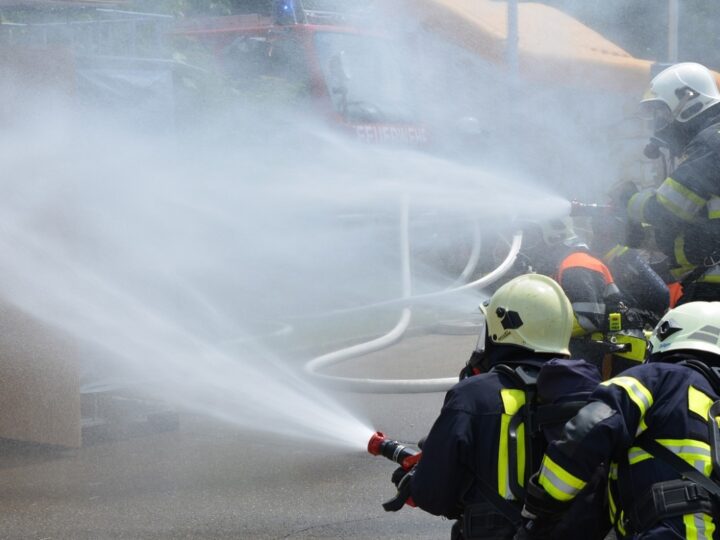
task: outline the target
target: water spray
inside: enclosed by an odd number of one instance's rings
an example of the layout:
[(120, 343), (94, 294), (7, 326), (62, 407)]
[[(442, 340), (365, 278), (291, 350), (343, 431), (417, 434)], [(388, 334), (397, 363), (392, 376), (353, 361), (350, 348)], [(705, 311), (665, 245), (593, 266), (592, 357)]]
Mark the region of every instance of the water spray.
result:
[(619, 211), (614, 205), (594, 203), (585, 203), (574, 199), (571, 203), (570, 217), (598, 217), (618, 215)]

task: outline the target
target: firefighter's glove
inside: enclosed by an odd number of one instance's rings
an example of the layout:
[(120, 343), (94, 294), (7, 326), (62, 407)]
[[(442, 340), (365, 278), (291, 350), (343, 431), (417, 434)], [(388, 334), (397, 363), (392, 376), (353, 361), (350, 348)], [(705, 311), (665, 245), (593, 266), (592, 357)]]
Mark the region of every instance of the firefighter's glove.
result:
[(652, 313), (648, 311), (635, 308), (623, 307), (616, 312), (608, 314), (607, 326), (606, 331), (615, 332), (622, 330), (641, 330), (647, 327), (653, 327), (659, 319)]
[[(399, 511), (406, 503), (414, 507), (414, 503), (410, 500), (411, 496), (411, 483), (415, 469), (414, 467), (409, 471), (405, 471), (401, 468), (393, 473), (392, 480), (397, 486), (397, 494), (391, 499), (383, 503), (383, 508), (387, 511)], [(398, 474), (401, 470), (403, 474)]]
[(642, 329), (646, 326), (645, 317), (644, 313), (642, 311), (630, 308), (622, 314), (623, 322), (623, 328), (628, 329)]
[(398, 467), (393, 473), (391, 478), (392, 483), (397, 487), (399, 486), (403, 479), (407, 476), (409, 471), (406, 470), (402, 467)]
[(484, 371), (483, 367), (486, 361), (485, 353), (475, 350), (471, 355), (465, 366), (461, 371), (459, 375), (460, 380), (476, 375)]
[(617, 208), (624, 210), (626, 209), (629, 201), (638, 191), (638, 187), (631, 181), (624, 181), (615, 184), (609, 194), (611, 204)]
[(515, 540), (551, 540), (553, 536), (553, 531), (569, 504), (553, 499), (538, 483), (538, 472), (530, 478), (527, 486), (525, 502), (522, 512), (523, 523), (515, 535)]

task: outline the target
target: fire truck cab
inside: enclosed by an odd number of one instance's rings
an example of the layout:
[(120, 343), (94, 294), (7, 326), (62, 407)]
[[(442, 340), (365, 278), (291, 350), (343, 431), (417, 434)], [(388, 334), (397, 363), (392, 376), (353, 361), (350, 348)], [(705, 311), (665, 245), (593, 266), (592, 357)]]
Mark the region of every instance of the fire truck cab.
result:
[(311, 9), (309, 0), (274, 0), (271, 14), (250, 14), (186, 20), (179, 24), (175, 34), (210, 46), (222, 72), (232, 83), (240, 95), (248, 98), (273, 96), (304, 108), (308, 106), (362, 141), (422, 145), (428, 142), (427, 128), (417, 123), (411, 83), (396, 53), (397, 47), (392, 38), (375, 25), (362, 23), (367, 13), (360, 7), (349, 7), (342, 12)]

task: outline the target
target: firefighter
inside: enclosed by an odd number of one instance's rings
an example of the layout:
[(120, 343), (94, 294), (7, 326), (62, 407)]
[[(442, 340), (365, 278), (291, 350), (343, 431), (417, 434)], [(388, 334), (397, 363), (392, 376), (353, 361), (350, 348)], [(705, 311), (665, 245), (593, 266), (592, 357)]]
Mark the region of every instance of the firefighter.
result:
[(672, 538), (713, 539), (718, 519), (720, 487), (708, 478), (718, 474), (717, 449), (710, 441), (720, 441), (718, 422), (720, 411), (720, 378), (716, 370), (720, 365), (720, 302), (691, 302), (669, 311), (657, 325), (650, 340), (651, 352), (648, 363), (632, 368), (619, 376), (603, 383), (590, 397), (590, 401), (565, 427), (562, 437), (549, 445), (540, 470), (530, 481), (523, 511), (526, 522), (515, 538), (552, 538), (553, 522), (559, 518), (590, 479), (599, 463), (610, 462), (608, 498), (612, 521), (620, 538), (667, 539)]
[(532, 223), (524, 228), (523, 253), (527, 265), (534, 270), (554, 278), (561, 286), (572, 304), (574, 315), (572, 337), (570, 348), (572, 356), (586, 359), (602, 370), (605, 379), (626, 368), (643, 361), (646, 347), (645, 337), (642, 331), (647, 323), (646, 313), (634, 307), (629, 298), (621, 293), (608, 266), (591, 252), (588, 246), (575, 233), (571, 217), (539, 223)]
[[(600, 381), (596, 367), (580, 360), (567, 360), (573, 318), (570, 303), (556, 282), (546, 276), (527, 274), (513, 279), (498, 289), (483, 307), (487, 322), (482, 333), (488, 372), (461, 380), (447, 393), (442, 410), (422, 446), (423, 456), (418, 465), (407, 474), (400, 468), (392, 477), (402, 492), (410, 481), (410, 495), (415, 505), (432, 514), (458, 520), (453, 528), (453, 539), (511, 539), (520, 523), (520, 507), (527, 479), (533, 470), (537, 470), (550, 426), (563, 423), (584, 404), (584, 400)], [(602, 530), (603, 513), (597, 499), (590, 497), (584, 512), (588, 525), (593, 530)], [(571, 405), (550, 404), (570, 399)], [(535, 405), (541, 402), (547, 404), (547, 409)]]
[(694, 63), (678, 63), (664, 70), (653, 79), (641, 103), (642, 108), (654, 121), (654, 136), (648, 148), (658, 156), (658, 147), (666, 148), (679, 164), (657, 189), (646, 189), (632, 195), (626, 203), (630, 221), (652, 225), (656, 245), (671, 261), (671, 272), (676, 282), (671, 286), (672, 304), (697, 300), (720, 301), (720, 170), (720, 94), (714, 75), (704, 66)]

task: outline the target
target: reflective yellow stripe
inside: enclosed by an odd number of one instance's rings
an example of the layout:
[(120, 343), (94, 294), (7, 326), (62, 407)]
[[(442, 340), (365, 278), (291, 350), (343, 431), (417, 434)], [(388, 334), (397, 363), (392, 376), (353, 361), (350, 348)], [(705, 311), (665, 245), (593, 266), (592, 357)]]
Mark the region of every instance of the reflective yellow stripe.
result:
[(712, 540), (715, 529), (715, 525), (711, 517), (706, 514), (699, 513), (695, 514), (687, 514), (683, 516), (683, 523), (685, 527), (685, 537), (689, 540)]
[[(709, 476), (712, 470), (712, 466), (710, 454), (710, 446), (706, 442), (690, 439), (659, 439), (656, 441), (677, 455), (697, 470), (707, 476)], [(653, 459), (653, 456), (639, 447), (631, 447), (628, 452), (628, 461), (631, 466), (649, 459)]]
[(713, 283), (720, 283), (720, 269), (717, 265), (715, 266), (709, 267), (706, 271), (701, 277), (697, 279), (698, 282)]
[(653, 458), (653, 456), (642, 449), (638, 447), (631, 447), (628, 452), (628, 461), (630, 465), (634, 465), (640, 462)]
[(624, 334), (616, 334), (614, 337), (616, 343), (621, 344), (630, 344), (630, 350), (626, 352), (616, 353), (617, 356), (638, 362), (643, 362), (646, 355), (647, 345), (647, 341), (642, 337)]
[(716, 219), (720, 218), (720, 197), (716, 196), (712, 196), (707, 202), (708, 216), (709, 219)]
[(676, 440), (658, 439), (658, 442), (667, 448), (672, 451), (697, 470), (707, 476), (711, 475), (712, 469), (712, 465), (710, 453), (710, 446), (705, 442), (688, 439), (682, 440)]
[[(524, 406), (526, 400), (525, 391), (517, 389), (501, 389), (500, 393), (504, 412), (501, 416), (500, 437), (499, 441), (497, 486), (499, 495), (507, 499), (514, 499), (509, 483), (509, 468), (508, 435), (511, 418)], [(519, 483), (524, 485), (525, 459), (525, 435), (524, 424), (520, 424), (517, 431), (517, 447), (516, 451)]]
[(688, 267), (692, 268), (695, 266), (690, 263), (685, 254), (685, 241), (684, 234), (679, 234), (681, 235), (676, 236), (674, 242), (674, 256), (677, 264), (683, 267)]
[(646, 412), (653, 404), (653, 399), (652, 395), (646, 387), (641, 384), (639, 380), (633, 377), (623, 376), (618, 376), (601, 383), (601, 385), (608, 386), (612, 384), (620, 387), (624, 389), (630, 398), (639, 408), (642, 418)]
[(611, 249), (604, 255), (603, 260), (605, 263), (609, 263), (614, 259), (626, 253), (629, 249), (629, 247), (618, 244)]
[(618, 478), (618, 464), (615, 462), (611, 462), (608, 473), (608, 478), (611, 480), (617, 480)]
[(618, 512), (618, 508), (615, 499), (615, 493), (617, 489), (616, 485), (618, 474), (618, 464), (615, 462), (611, 462), (609, 467), (607, 484), (608, 504), (610, 522), (615, 524)]
[(572, 328), (571, 337), (579, 337), (585, 335), (588, 331), (582, 327), (578, 320), (577, 316), (573, 313), (573, 324)]
[(668, 177), (658, 189), (656, 195), (658, 202), (674, 214), (684, 220), (690, 221), (694, 218), (702, 207), (706, 205), (706, 200), (672, 178)]
[(615, 523), (615, 525), (619, 533), (624, 537), (627, 533), (624, 527), (624, 523), (625, 519), (624, 512), (622, 509), (620, 512), (619, 518)]
[(526, 397), (524, 391), (519, 389), (501, 389), (501, 397), (503, 404), (504, 414), (512, 416), (518, 412), (522, 406), (524, 406)]
[(609, 488), (607, 492), (608, 496), (609, 511), (610, 519), (611, 523), (614, 522), (615, 516), (617, 512), (617, 507), (614, 501), (614, 498), (610, 489)]
[(688, 407), (690, 411), (700, 416), (705, 421), (707, 422), (709, 410), (713, 403), (713, 400), (706, 394), (692, 386), (688, 386)]
[(672, 276), (676, 279), (680, 279), (681, 277), (694, 269), (696, 266), (689, 262), (685, 253), (685, 241), (684, 234), (680, 234), (674, 238), (674, 257), (678, 267), (671, 269)]
[(649, 199), (653, 197), (655, 193), (653, 189), (649, 188), (635, 194), (629, 199), (627, 207), (627, 212), (630, 219), (637, 222), (644, 222), (645, 218), (644, 213), (645, 207)]
[(686, 274), (694, 269), (694, 266), (691, 266), (687, 267), (680, 267), (674, 268), (670, 270), (671, 275), (677, 280), (679, 280)]
[(546, 455), (543, 460), (539, 478), (540, 485), (556, 500), (565, 501), (571, 500), (577, 493), (585, 487), (586, 483), (565, 470), (554, 462), (550, 457)]

